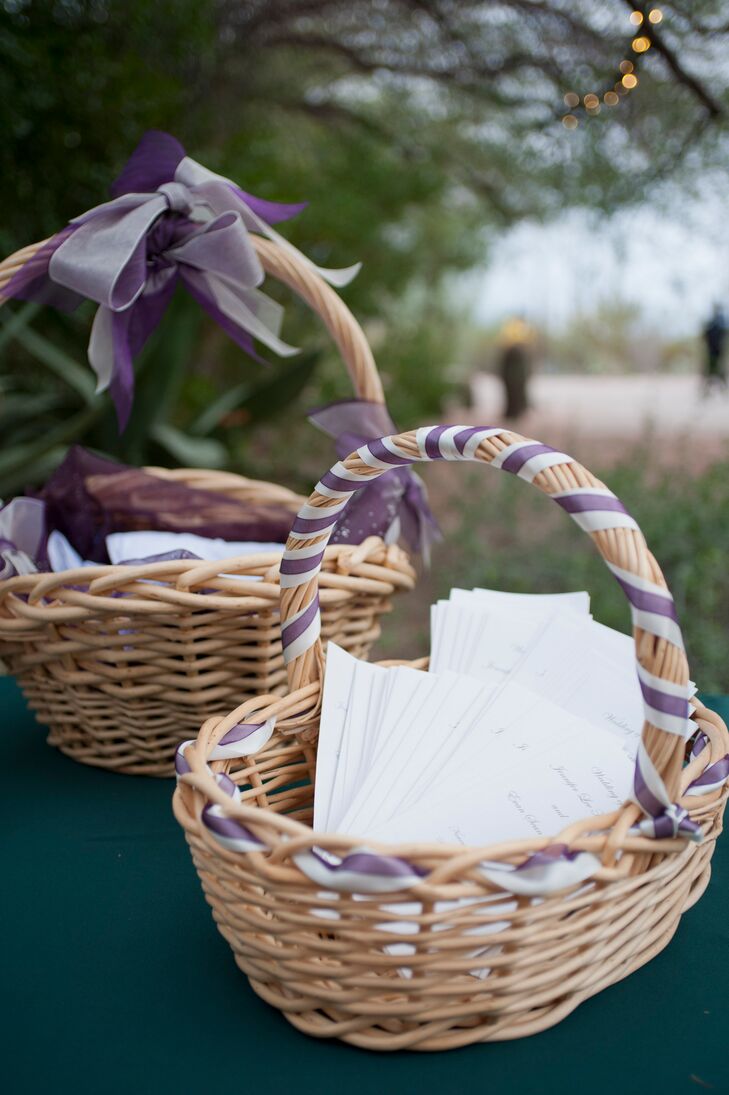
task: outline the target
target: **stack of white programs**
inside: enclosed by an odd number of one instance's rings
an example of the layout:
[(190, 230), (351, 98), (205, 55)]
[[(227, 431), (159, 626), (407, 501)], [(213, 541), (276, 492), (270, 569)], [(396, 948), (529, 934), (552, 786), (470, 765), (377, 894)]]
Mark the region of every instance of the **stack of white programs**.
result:
[(632, 639), (591, 619), (588, 594), (522, 595), (490, 591), (452, 589), (449, 600), (438, 602), (431, 610), (432, 651), (429, 671), (372, 665), (355, 659), (330, 642), (328, 649), (316, 772), (314, 829), (379, 842), (438, 842), (482, 845), (538, 836), (553, 837), (573, 821), (614, 811), (631, 793), (634, 761), (643, 721), (643, 703), (636, 673)]

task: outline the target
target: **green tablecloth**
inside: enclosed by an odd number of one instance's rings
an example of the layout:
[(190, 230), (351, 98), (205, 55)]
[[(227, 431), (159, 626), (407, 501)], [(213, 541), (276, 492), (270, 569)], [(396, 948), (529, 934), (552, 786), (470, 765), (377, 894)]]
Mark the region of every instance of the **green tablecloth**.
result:
[[(303, 1036), (254, 995), (215, 928), (170, 805), (172, 782), (113, 775), (74, 763), (46, 745), (13, 682), (1, 681), (3, 721), (2, 932), (3, 1006), (0, 1087), (10, 1095), (73, 1092), (77, 1095), (154, 1095), (248, 1091), (312, 1095), (493, 1093), (541, 1095), (603, 1092), (647, 1095), (729, 1090), (729, 1048), (726, 977), (729, 966), (729, 838), (719, 842), (707, 895), (685, 917), (670, 947), (643, 969), (586, 1003), (554, 1029), (524, 1040), (483, 1045), (440, 1054), (375, 1054)], [(704, 698), (729, 719), (729, 697)]]

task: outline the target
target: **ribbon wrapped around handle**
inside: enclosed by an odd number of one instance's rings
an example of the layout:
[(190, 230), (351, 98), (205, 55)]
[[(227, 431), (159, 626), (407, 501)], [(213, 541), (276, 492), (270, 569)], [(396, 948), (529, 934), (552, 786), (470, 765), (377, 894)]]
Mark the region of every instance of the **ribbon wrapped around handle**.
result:
[[(326, 472), (294, 521), (281, 566), (281, 629), (283, 650), (292, 689), (308, 683), (321, 669), (320, 622), (317, 579), (328, 541), (354, 495), (373, 480), (389, 474), (393, 468), (437, 460), (483, 462), (534, 483), (568, 513), (579, 527), (588, 532), (628, 599), (634, 630), (672, 645), (676, 660), (670, 676), (660, 674), (664, 667), (660, 645), (635, 660), (644, 703), (645, 723), (635, 769), (633, 797), (645, 815), (639, 832), (658, 839), (677, 837), (699, 842), (703, 832), (684, 807), (674, 801), (651, 755), (656, 731), (669, 738), (673, 757), (683, 750), (683, 742), (695, 728), (688, 705), (692, 689), (674, 602), (638, 526), (617, 497), (567, 454), (497, 426), (438, 425), (370, 440)], [(541, 476), (559, 466), (562, 475)]]
[(147, 132), (112, 187), (113, 199), (80, 215), (47, 242), (13, 277), (4, 291), (5, 296), (38, 301), (70, 311), (88, 297), (99, 305), (92, 328), (88, 351), (89, 361), (98, 378), (98, 391), (110, 389), (122, 430), (131, 410), (134, 384), (133, 361), (160, 320), (179, 281), (239, 346), (256, 359), (254, 338), (284, 357), (297, 351), (279, 338), (282, 307), (258, 289), (265, 275), (248, 233), (263, 234), (300, 259), (333, 285), (344, 286), (358, 273), (359, 265), (336, 271), (316, 267), (270, 226), (299, 213), (304, 205), (281, 205), (257, 198), (188, 157), (180, 143), (167, 133)]

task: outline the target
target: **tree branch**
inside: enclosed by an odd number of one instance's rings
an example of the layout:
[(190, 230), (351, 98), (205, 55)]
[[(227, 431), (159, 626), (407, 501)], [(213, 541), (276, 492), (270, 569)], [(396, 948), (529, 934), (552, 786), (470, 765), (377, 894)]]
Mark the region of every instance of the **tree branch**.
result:
[[(711, 117), (715, 119), (723, 115), (723, 108), (693, 75), (686, 71), (675, 52), (665, 41), (661, 33), (651, 23), (649, 33), (649, 37), (654, 48), (663, 58), (676, 80), (688, 89), (701, 103)], [(639, 10), (645, 17), (647, 13), (642, 7), (637, 7), (633, 0), (623, 0), (624, 6), (631, 10)]]

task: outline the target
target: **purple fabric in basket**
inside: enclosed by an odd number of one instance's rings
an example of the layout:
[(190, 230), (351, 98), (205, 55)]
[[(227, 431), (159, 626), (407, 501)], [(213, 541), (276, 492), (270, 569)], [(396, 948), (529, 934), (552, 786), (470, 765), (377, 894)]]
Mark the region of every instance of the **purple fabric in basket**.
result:
[(59, 529), (85, 560), (107, 563), (106, 536), (113, 532), (144, 530), (190, 532), (203, 536), (235, 541), (285, 542), (292, 523), (292, 513), (281, 505), (238, 501), (207, 490), (189, 487), (110, 460), (75, 445), (38, 495), (45, 503), (48, 531)]

